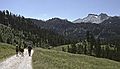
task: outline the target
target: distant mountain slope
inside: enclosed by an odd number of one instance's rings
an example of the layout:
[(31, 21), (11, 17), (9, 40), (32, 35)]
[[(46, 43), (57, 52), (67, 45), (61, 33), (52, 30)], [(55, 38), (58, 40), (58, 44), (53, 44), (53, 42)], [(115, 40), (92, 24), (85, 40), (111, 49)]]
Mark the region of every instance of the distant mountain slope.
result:
[[(45, 29), (49, 29), (61, 35), (67, 36), (71, 36), (73, 32), (74, 33), (73, 31), (77, 28), (77, 26), (71, 22), (67, 20), (57, 18), (54, 18), (50, 19), (44, 22), (40, 20), (41, 21), (38, 20), (37, 22), (33, 20), (32, 21), (38, 26)], [(73, 35), (73, 36), (74, 36), (75, 35)]]
[(110, 17), (106, 14), (102, 13), (100, 15), (92, 14), (88, 14), (88, 16), (82, 19), (80, 19), (80, 18), (72, 22), (74, 23), (78, 23), (85, 22), (85, 23), (89, 22), (94, 23), (98, 23), (96, 24), (100, 23), (109, 18)]
[[(95, 38), (99, 37), (99, 38), (104, 40), (106, 41), (110, 41), (112, 42), (116, 40), (117, 41), (119, 41), (120, 39), (120, 35), (119, 31), (120, 27), (120, 17), (116, 16), (117, 17), (109, 17), (108, 15), (101, 13), (100, 15), (90, 14), (89, 14), (87, 18), (93, 18), (93, 19), (97, 17), (98, 18), (101, 20), (103, 20), (102, 22), (98, 24), (89, 22), (85, 23), (84, 22), (80, 23), (73, 23), (65, 19), (55, 18), (50, 19), (46, 21), (39, 20), (35, 19), (25, 18), (23, 16), (19, 16), (12, 14), (1, 11), (0, 14), (0, 23), (10, 27), (16, 30), (22, 31), (25, 35), (25, 37), (22, 37), (26, 39), (26, 40), (32, 40), (34, 44), (35, 43), (40, 44), (39, 41), (43, 40), (46, 44), (46, 42), (51, 45), (57, 45), (69, 43), (74, 41), (78, 42), (78, 41), (86, 38), (86, 32), (89, 31), (93, 34)], [(29, 35), (29, 39), (28, 38)]]
[(118, 38), (120, 35), (119, 31), (120, 27), (119, 28), (120, 22), (119, 24), (120, 17), (116, 16), (117, 17), (109, 17), (109, 18), (105, 20), (104, 19), (104, 15), (106, 16), (105, 14), (99, 14), (101, 15), (98, 17), (103, 16), (101, 19), (105, 21), (102, 22), (98, 24), (89, 22), (85, 23), (73, 23), (69, 21), (57, 18), (54, 18), (47, 21), (42, 21), (40, 20), (39, 22), (39, 20), (36, 22), (33, 21), (34, 23), (43, 28), (52, 30), (57, 33), (66, 37), (67, 38), (78, 40), (83, 39), (86, 37), (86, 31), (90, 31), (95, 37), (100, 37), (102, 39), (109, 41), (113, 39), (118, 39), (116, 40), (120, 39)]
[(42, 48), (38, 49), (35, 49), (32, 60), (33, 66), (34, 69), (41, 69), (39, 68), (44, 69), (119, 69), (120, 67), (120, 63), (115, 61), (110, 60), (101, 58), (97, 58), (90, 56), (84, 55), (72, 54), (64, 52), (57, 51), (51, 50), (41, 49)]

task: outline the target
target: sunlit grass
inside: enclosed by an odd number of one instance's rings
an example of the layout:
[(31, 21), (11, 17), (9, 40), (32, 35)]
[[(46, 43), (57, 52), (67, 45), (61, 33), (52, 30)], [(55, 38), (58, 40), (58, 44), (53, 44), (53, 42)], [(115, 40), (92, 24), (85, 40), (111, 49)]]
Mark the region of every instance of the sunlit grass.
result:
[(32, 65), (33, 63), (33, 69), (119, 69), (120, 67), (120, 63), (115, 61), (110, 60), (101, 58), (97, 58), (90, 56), (76, 54), (72, 54), (64, 52), (57, 51), (53, 50), (49, 50), (43, 49), (39, 48), (41, 49), (35, 49), (32, 60), (33, 61)]
[(0, 61), (5, 59), (14, 54), (15, 54), (15, 47), (11, 45), (3, 43), (0, 43)]

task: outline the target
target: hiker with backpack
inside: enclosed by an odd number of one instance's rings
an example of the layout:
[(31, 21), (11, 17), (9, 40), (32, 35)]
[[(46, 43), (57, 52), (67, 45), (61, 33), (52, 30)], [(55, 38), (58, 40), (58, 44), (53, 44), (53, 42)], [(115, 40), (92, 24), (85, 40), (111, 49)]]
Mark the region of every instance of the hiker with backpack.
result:
[(31, 55), (32, 46), (30, 44), (28, 47), (28, 53), (30, 57)]
[(18, 56), (18, 54), (19, 48), (17, 44), (16, 45), (16, 56)]

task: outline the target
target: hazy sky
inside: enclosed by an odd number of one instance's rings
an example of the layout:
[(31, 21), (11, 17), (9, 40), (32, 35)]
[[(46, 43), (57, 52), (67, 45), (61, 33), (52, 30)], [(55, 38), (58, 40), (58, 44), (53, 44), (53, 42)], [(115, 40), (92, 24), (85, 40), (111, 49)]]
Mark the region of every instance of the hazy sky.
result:
[(107, 13), (109, 15), (120, 15), (120, 0), (0, 0), (0, 10), (6, 10), (6, 9), (11, 11), (13, 13), (22, 15), (26, 17), (30, 17), (44, 20), (55, 17), (59, 17), (59, 18), (71, 20), (71, 21), (76, 19), (78, 18), (82, 18), (86, 16), (90, 13), (100, 14), (101, 13)]

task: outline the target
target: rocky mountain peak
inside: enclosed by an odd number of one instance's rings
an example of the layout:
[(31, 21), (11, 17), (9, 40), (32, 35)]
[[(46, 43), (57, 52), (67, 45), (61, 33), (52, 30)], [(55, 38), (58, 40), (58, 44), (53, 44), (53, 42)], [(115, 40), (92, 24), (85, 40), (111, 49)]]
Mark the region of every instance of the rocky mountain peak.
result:
[(108, 18), (109, 16), (107, 14), (103, 13), (102, 12), (99, 16), (101, 20), (109, 19)]
[(72, 22), (75, 23), (79, 23), (84, 22), (85, 23), (89, 22), (94, 23), (100, 23), (109, 18), (109, 16), (107, 14), (103, 13), (102, 13), (98, 15), (96, 14), (88, 14), (88, 16), (82, 19), (80, 19), (80, 18)]
[(90, 16), (99, 16), (96, 14), (88, 14), (88, 18)]

